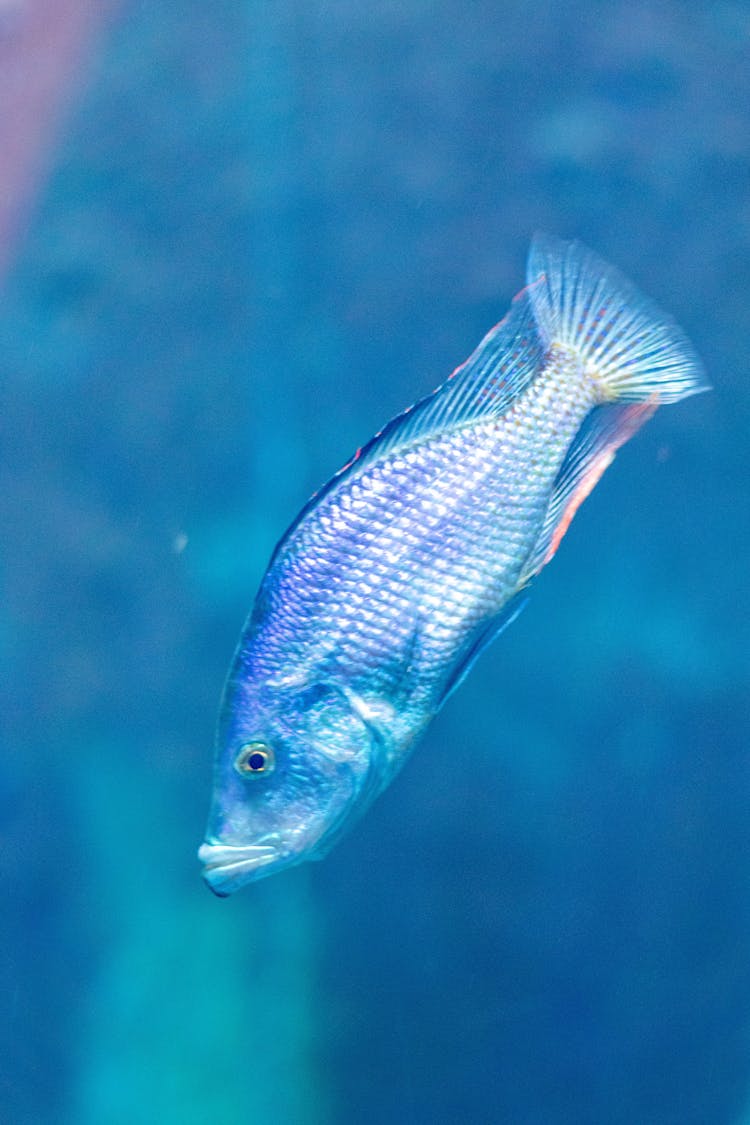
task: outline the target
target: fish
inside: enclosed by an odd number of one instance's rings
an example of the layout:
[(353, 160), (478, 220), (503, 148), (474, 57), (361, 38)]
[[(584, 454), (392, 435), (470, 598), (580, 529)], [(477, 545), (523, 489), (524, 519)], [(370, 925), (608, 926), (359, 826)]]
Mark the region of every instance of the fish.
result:
[(529, 585), (555, 554), (576, 512), (623, 445), (660, 406), (709, 389), (701, 362), (682, 330), (619, 272), (581, 244), (537, 234), (529, 250), (526, 284), (503, 319), (487, 334), (469, 358), (433, 392), (389, 422), (305, 505), (274, 551), (229, 669), (217, 727), (212, 797), (206, 836), (198, 854), (209, 889), (223, 897), (260, 878), (326, 854), (398, 773), (426, 729), (481, 654), (522, 611)]

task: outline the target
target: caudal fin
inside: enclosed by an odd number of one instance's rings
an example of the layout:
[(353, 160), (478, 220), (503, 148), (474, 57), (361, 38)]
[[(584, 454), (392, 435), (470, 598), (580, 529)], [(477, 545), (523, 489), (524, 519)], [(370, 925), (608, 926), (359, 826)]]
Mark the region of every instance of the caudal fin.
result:
[(540, 334), (548, 347), (557, 344), (574, 350), (602, 389), (602, 401), (638, 402), (651, 399), (661, 405), (710, 389), (700, 360), (681, 329), (617, 270), (577, 242), (566, 242), (539, 234), (532, 241), (527, 268), (528, 292)]

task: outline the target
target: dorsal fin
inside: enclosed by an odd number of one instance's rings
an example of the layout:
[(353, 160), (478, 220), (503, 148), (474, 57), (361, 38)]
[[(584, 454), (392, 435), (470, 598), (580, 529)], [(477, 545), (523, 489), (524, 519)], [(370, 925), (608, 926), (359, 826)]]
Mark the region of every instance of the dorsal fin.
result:
[(483, 417), (500, 417), (526, 388), (534, 377), (543, 358), (544, 350), (527, 290), (525, 288), (514, 300), (506, 317), (490, 330), (467, 360), (454, 371), (451, 376), (432, 393), (394, 419), (362, 450), (361, 459), (381, 458), (393, 450), (406, 447)]
[(485, 417), (500, 417), (528, 386), (536, 375), (543, 359), (544, 349), (532, 308), (528, 286), (516, 296), (507, 315), (489, 331), (471, 355), (433, 392), (391, 420), (365, 445), (320, 489), (308, 501), (276, 547), (274, 558), (289, 536), (325, 495), (335, 489), (347, 478), (361, 472), (367, 465), (399, 450), (404, 450), (429, 438)]

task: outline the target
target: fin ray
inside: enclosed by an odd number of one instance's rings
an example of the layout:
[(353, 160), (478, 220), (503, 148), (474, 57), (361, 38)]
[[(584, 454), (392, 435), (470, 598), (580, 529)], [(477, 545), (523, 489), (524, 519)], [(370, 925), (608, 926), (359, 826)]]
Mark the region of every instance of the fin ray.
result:
[(655, 411), (658, 405), (655, 395), (644, 403), (606, 405), (595, 408), (584, 423), (568, 452), (556, 479), (541, 532), (524, 570), (522, 584), (531, 580), (553, 557), (575, 514), (581, 504), (591, 492), (613, 460), (617, 450), (630, 439)]
[(678, 325), (622, 274), (578, 242), (564, 242), (548, 236), (536, 235), (530, 250), (527, 269), (528, 290), (541, 335), (549, 345), (557, 343), (576, 351), (602, 389), (602, 401), (643, 401), (656, 394), (660, 403), (674, 402), (689, 395), (709, 389), (699, 357)]
[(454, 666), (444, 687), (437, 706), (437, 711), (461, 684), (467, 676), (479, 657), (493, 641), (513, 623), (525, 607), (529, 598), (523, 593), (517, 593), (505, 605), (499, 615), (491, 620), (471, 642)]
[(500, 417), (526, 388), (537, 373), (545, 352), (527, 290), (523, 290), (515, 299), (507, 316), (490, 330), (467, 360), (454, 371), (450, 377), (433, 392), (387, 424), (362, 451), (359, 462), (374, 459), (482, 417)]
[(465, 362), (431, 393), (391, 420), (377, 433), (320, 489), (312, 495), (277, 545), (275, 555), (313, 508), (347, 478), (359, 473), (368, 465), (398, 451), (480, 418), (501, 416), (537, 375), (545, 353), (527, 288), (515, 297), (507, 315), (489, 331)]

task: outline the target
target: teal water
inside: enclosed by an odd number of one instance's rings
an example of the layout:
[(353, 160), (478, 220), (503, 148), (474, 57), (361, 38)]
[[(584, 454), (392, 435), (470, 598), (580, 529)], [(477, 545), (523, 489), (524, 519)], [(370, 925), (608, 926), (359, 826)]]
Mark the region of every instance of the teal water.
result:
[[(19, 1125), (507, 1123), (514, 1125), (740, 1125), (750, 1117), (750, 700), (748, 696), (748, 340), (750, 269), (750, 14), (745, 4), (517, 4), (292, 2), (125, 3), (94, 51), (0, 302), (2, 422), (0, 681), (2, 844), (0, 1119)], [(275, 541), (308, 496), (391, 415), (433, 387), (463, 359), (521, 286), (528, 239), (536, 228), (584, 240), (673, 313), (704, 357), (715, 391), (662, 411), (624, 451), (583, 508), (525, 611), (452, 699), (397, 782), (325, 862), (289, 871), (219, 903), (202, 885), (195, 856), (207, 812), (214, 717), (230, 654)]]

